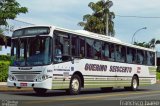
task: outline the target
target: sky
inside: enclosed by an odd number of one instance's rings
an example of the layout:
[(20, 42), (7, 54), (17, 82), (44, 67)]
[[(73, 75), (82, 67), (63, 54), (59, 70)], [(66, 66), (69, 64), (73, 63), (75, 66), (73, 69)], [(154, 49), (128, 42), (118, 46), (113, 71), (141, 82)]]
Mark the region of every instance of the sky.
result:
[[(88, 3), (91, 2), (96, 2), (99, 0), (17, 0), (21, 5), (27, 7), (29, 12), (26, 14), (21, 14), (15, 19), (35, 24), (41, 25), (45, 24), (46, 25), (53, 25), (65, 28), (76, 30), (82, 29), (82, 27), (78, 26), (78, 22), (82, 21), (83, 17), (83, 15), (90, 13), (92, 13), (92, 10), (88, 7)], [(122, 17), (116, 16), (114, 20), (116, 35), (114, 36), (124, 42), (131, 43), (133, 34), (139, 29), (145, 27), (148, 29), (139, 31), (135, 36), (135, 41), (142, 42), (147, 42), (151, 40), (153, 38), (160, 39), (160, 18), (136, 18)], [(113, 2), (113, 6), (109, 9), (112, 11), (117, 15), (128, 16), (137, 16), (156, 17), (160, 17), (160, 0), (112, 0)], [(157, 50), (160, 51), (160, 46), (156, 46)]]

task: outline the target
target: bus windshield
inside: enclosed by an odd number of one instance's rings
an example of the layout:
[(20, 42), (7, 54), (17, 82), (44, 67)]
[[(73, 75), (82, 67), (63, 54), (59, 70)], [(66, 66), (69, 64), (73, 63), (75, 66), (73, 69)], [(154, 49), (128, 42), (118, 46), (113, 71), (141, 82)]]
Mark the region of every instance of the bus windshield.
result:
[(51, 55), (52, 55), (51, 51), (52, 47), (51, 48), (52, 44), (51, 44), (52, 42), (51, 37), (37, 36), (39, 37), (34, 37), (20, 38), (12, 39), (11, 56), (11, 66), (33, 66), (42, 65), (46, 65), (51, 63)]

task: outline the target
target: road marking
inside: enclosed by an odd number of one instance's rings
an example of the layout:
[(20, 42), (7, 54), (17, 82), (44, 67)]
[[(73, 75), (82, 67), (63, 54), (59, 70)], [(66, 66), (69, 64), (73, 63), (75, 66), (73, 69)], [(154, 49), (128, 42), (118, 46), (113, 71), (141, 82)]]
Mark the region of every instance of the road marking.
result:
[(160, 90), (156, 91), (144, 92), (139, 92), (131, 93), (133, 92), (128, 93), (118, 94), (102, 95), (94, 96), (87, 96), (83, 97), (85, 96), (81, 97), (75, 97), (69, 98), (71, 97), (67, 98), (61, 98), (63, 99), (60, 98), (52, 100), (37, 101), (32, 101), (26, 102), (26, 104), (43, 103), (53, 102), (64, 101), (69, 101), (74, 100), (72, 101), (77, 100), (89, 100), (94, 99), (98, 100), (98, 97), (100, 99), (101, 98), (108, 97), (123, 96), (136, 95), (145, 94), (160, 93)]

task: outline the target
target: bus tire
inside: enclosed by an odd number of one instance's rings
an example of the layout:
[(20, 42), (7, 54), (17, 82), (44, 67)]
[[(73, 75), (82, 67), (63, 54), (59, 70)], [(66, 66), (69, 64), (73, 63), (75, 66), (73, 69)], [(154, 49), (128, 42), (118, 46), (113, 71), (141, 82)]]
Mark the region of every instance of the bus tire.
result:
[(131, 85), (130, 87), (123, 87), (127, 90), (136, 91), (138, 88), (138, 80), (137, 76), (133, 76), (132, 80)]
[(137, 76), (133, 76), (131, 85), (131, 89), (132, 91), (136, 91), (138, 88), (138, 80)]
[(39, 95), (44, 95), (47, 91), (47, 89), (39, 88), (33, 88), (36, 94)]
[(72, 77), (70, 82), (69, 93), (72, 95), (76, 95), (80, 93), (81, 87), (81, 80), (79, 76), (77, 75), (73, 75), (73, 77)]

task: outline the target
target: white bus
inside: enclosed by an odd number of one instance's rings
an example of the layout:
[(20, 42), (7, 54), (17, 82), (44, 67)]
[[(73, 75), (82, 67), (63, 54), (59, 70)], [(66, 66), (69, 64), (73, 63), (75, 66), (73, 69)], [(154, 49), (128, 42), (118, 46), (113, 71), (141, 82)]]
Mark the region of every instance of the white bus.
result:
[(24, 87), (32, 87), (37, 94), (44, 94), (48, 90), (54, 89), (59, 89), (69, 91), (70, 94), (79, 94), (82, 88), (100, 88), (104, 90), (108, 88), (118, 87), (122, 87), (133, 90), (137, 90), (138, 86), (145, 85), (156, 84), (156, 51), (152, 49), (149, 49), (137, 46), (122, 42), (115, 38), (103, 35), (93, 33), (81, 30), (73, 31), (75, 30), (70, 30), (53, 26), (31, 26), (19, 29), (18, 29), (13, 32), (11, 48), (11, 65), (9, 68), (8, 87), (15, 87), (19, 88)]

